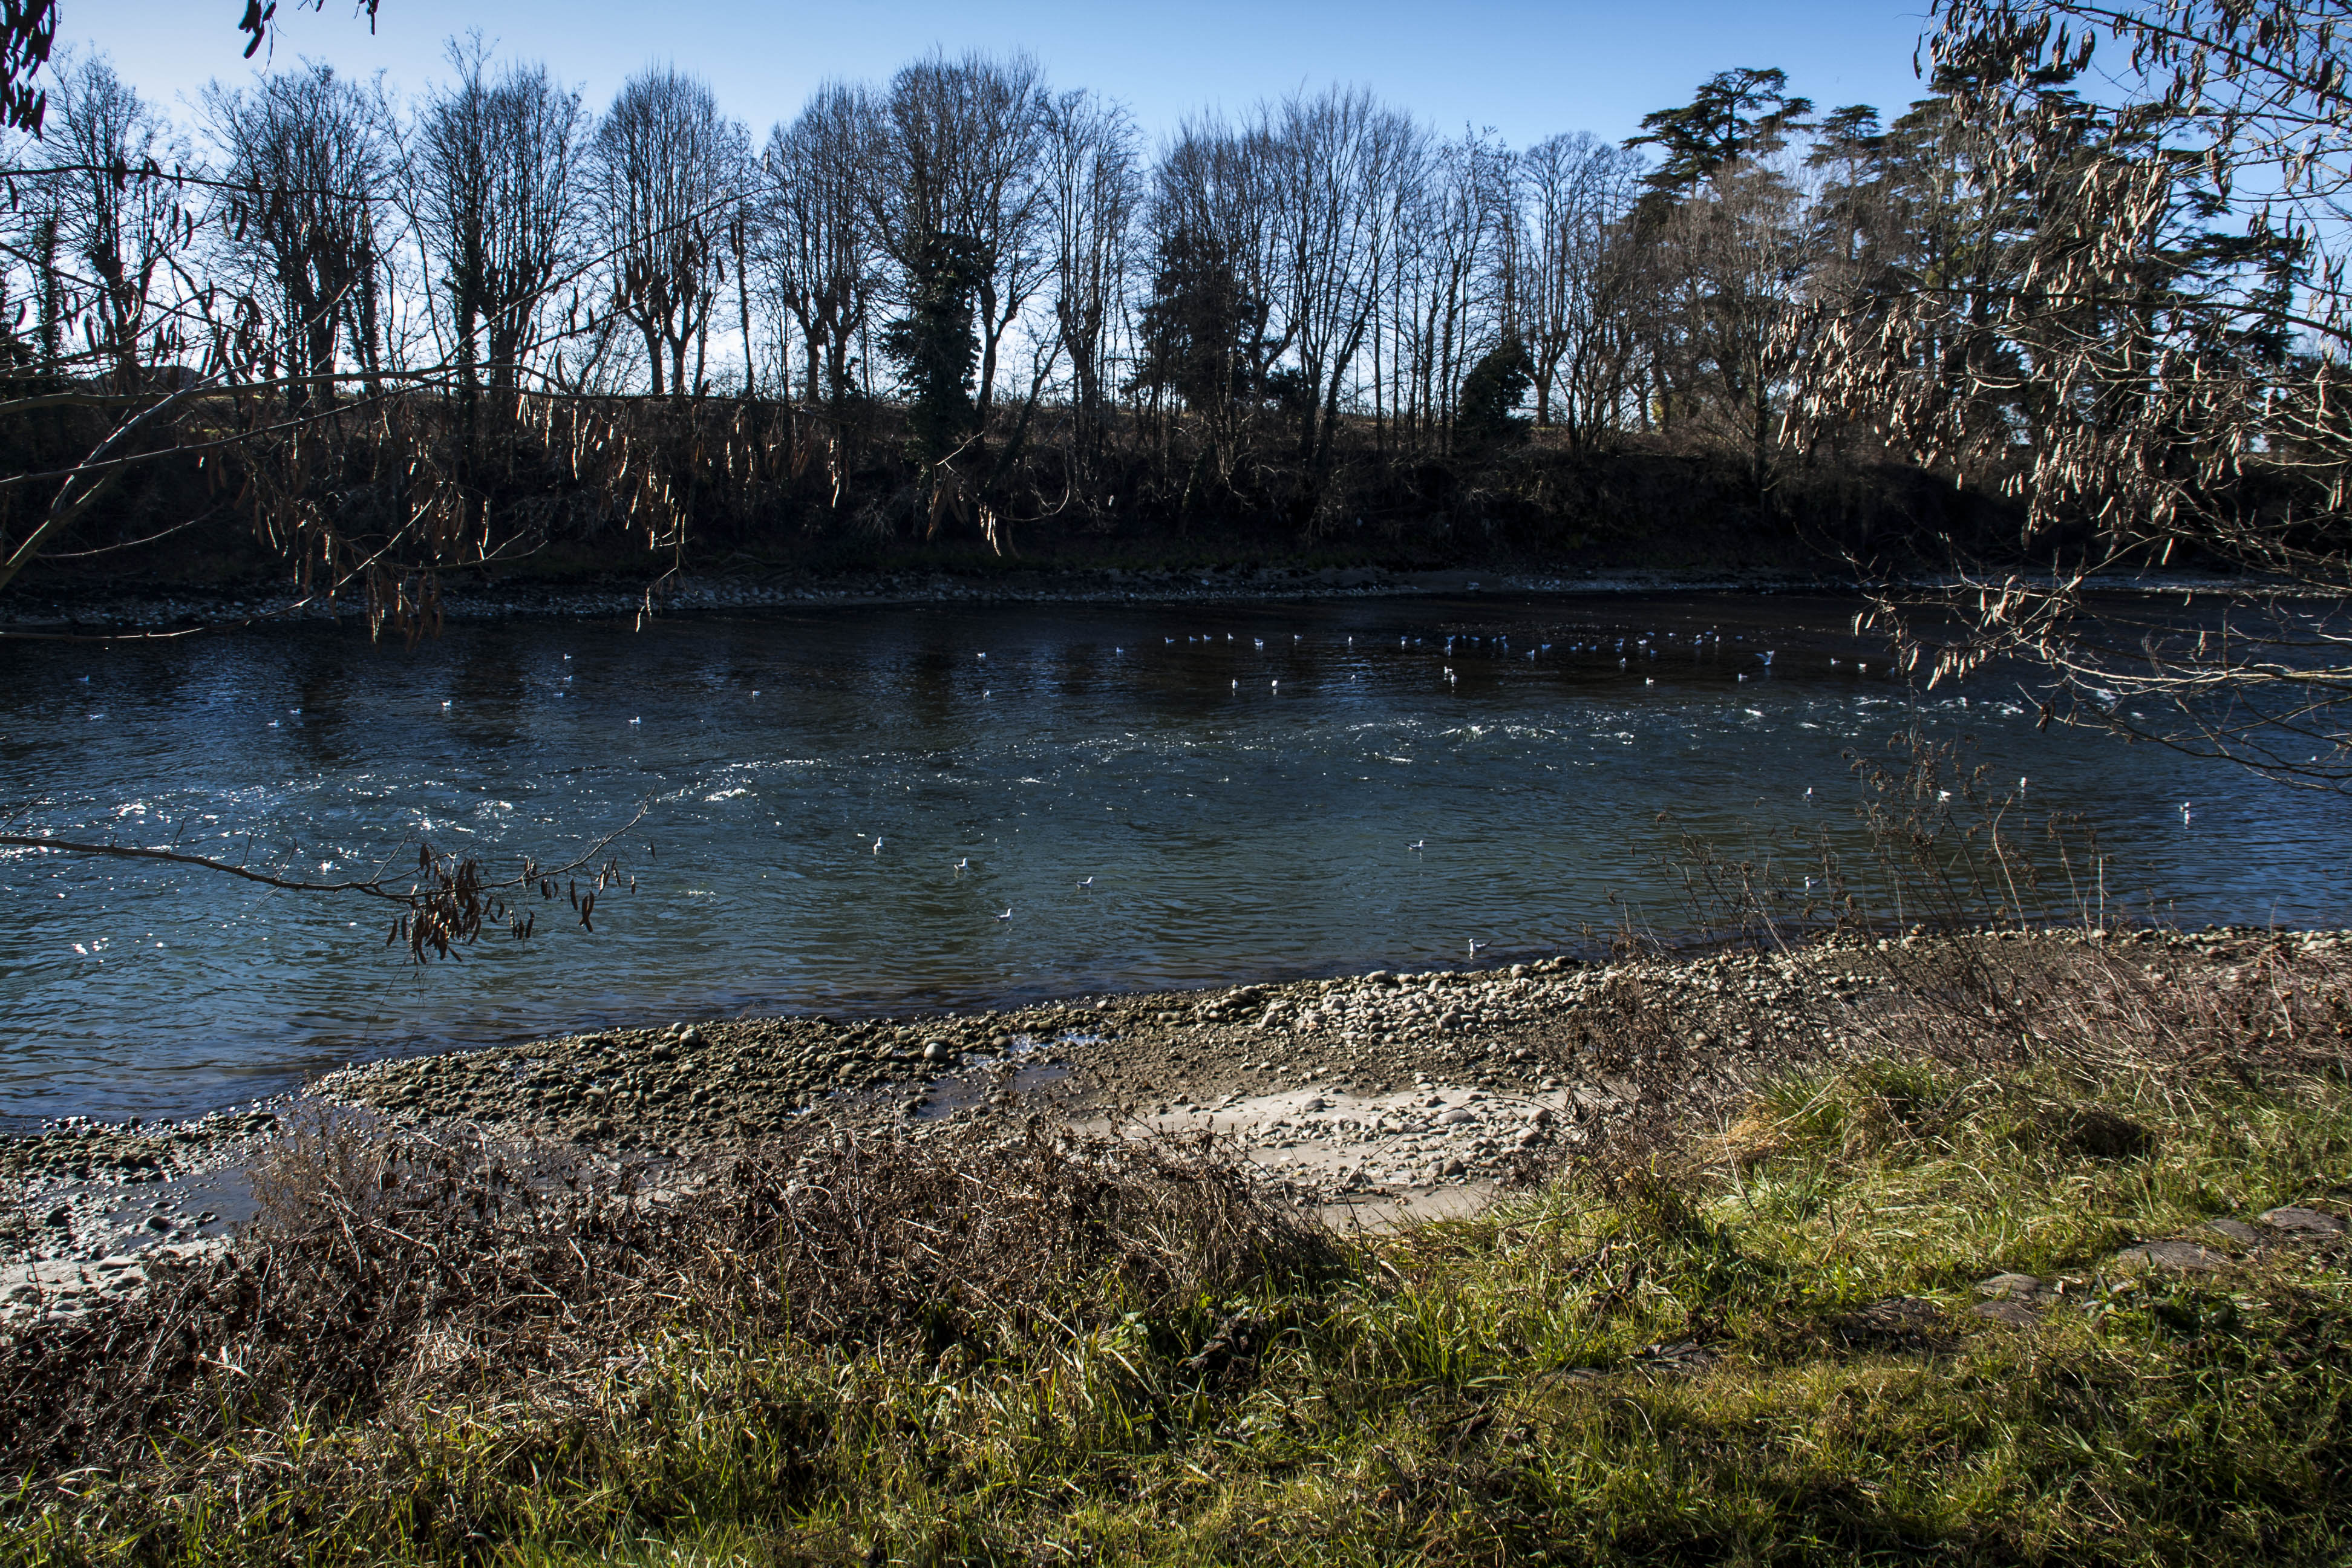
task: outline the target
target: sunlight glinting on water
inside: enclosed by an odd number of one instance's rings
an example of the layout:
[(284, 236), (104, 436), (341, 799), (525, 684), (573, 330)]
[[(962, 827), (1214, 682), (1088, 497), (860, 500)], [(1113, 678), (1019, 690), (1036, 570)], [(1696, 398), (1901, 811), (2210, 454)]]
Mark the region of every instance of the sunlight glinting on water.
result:
[(11, 821), (343, 877), (415, 855), (414, 835), (491, 858), (557, 859), (652, 803), (620, 854), (638, 889), (600, 899), (593, 936), (545, 904), (533, 943), (493, 942), (423, 976), (385, 946), (383, 909), (267, 892), (206, 874), (18, 853), (0, 859), (0, 1114), (181, 1113), (278, 1089), (344, 1059), (605, 1025), (771, 1009), (868, 1010), (1377, 967), (1434, 968), (1573, 948), (1633, 909), (1667, 931), (1686, 918), (1673, 865), (1690, 832), (1739, 852), (1818, 832), (1858, 849), (1850, 754), (1878, 756), (1906, 722), (1938, 739), (1969, 738), (1995, 779), (2032, 778), (2032, 811), (2080, 811), (2099, 828), (2106, 896), (2191, 918), (2341, 923), (2350, 890), (2344, 804), (2085, 732), (2045, 731), (2000, 676), (1918, 699), (1888, 678), (1883, 650), (1850, 637), (1851, 605), (1822, 600), (1711, 597), (1315, 602), (1253, 605), (851, 609), (606, 625), (541, 622), (459, 627), (413, 652), (316, 629), (163, 649), (14, 648), (0, 726), (0, 798)]

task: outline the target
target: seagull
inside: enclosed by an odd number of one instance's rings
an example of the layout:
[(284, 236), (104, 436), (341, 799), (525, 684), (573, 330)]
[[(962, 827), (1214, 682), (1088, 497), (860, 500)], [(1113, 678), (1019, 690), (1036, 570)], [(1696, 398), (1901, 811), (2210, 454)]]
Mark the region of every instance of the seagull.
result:
[(2182, 801), (2179, 806), (2179, 813), (2184, 826), (2189, 826), (2192, 818), (2192, 803), (2188, 801)]
[(1473, 939), (1468, 942), (1469, 957), (1475, 959), (1479, 950), (1484, 946), (1488, 946), (1492, 943), (1482, 943)]
[(960, 859), (953, 863), (952, 870), (959, 875), (968, 868), (968, 857)]
[(877, 836), (872, 846), (873, 853), (878, 854), (882, 852), (884, 840), (881, 836)]
[(1013, 912), (1012, 906), (1008, 906), (1004, 911), (994, 918), (1000, 921), (1008, 921), (1013, 918)]
[(1238, 689), (1238, 680), (1235, 677), (1231, 682), (1231, 689), (1237, 692)]
[(443, 710), (446, 710), (451, 708), (452, 704), (451, 700), (443, 700), (440, 705)]
[(976, 657), (981, 659), (985, 659), (988, 656), (985, 650), (978, 653)]
[(1412, 851), (1422, 851), (1425, 845), (1425, 838), (1413, 841), (1407, 846), (1408, 849)]
[(1264, 639), (1260, 638), (1254, 638), (1254, 643), (1255, 647), (1262, 650), (1265, 646)]
[(1077, 882), (1076, 886), (1083, 889), (1091, 887), (1095, 879), (1092, 875)]
[(1277, 678), (1270, 682), (1270, 689), (1274, 690), (1278, 690), (1279, 685), (1279, 681)]
[(642, 721), (641, 717), (634, 717), (628, 721), (631, 726), (640, 725)]
[(2021, 774), (2018, 782), (2018, 790), (2021, 800), (2026, 795), (2028, 787), (2028, 778)]

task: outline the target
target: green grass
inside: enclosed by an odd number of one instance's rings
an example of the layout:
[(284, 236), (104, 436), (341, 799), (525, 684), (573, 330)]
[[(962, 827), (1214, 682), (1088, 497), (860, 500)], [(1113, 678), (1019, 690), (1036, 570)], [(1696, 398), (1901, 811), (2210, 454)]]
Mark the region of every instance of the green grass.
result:
[[(283, 1426), (189, 1453), (162, 1436), (142, 1473), (29, 1481), (0, 1526), (0, 1556), (17, 1563), (2347, 1563), (2352, 1552), (2352, 1284), (2342, 1247), (2278, 1247), (2217, 1275), (2139, 1278), (2109, 1266), (2117, 1247), (2295, 1201), (2342, 1210), (2352, 1193), (2352, 1095), (2340, 1081), (2087, 1089), (2042, 1070), (1979, 1080), (1884, 1066), (1773, 1084), (1720, 1136), (1617, 1168), (1579, 1168), (1475, 1219), (1362, 1240), (1329, 1276), (1271, 1278), (1256, 1292), (1073, 1308), (1069, 1320), (940, 1342), (917, 1325), (866, 1345), (779, 1340), (682, 1326), (560, 1392), (499, 1384), (401, 1403), (364, 1425)], [(2009, 1269), (2067, 1282), (2043, 1322), (2016, 1330), (1973, 1314), (1976, 1280)], [(1188, 1365), (1218, 1325), (1254, 1324), (1247, 1352)]]

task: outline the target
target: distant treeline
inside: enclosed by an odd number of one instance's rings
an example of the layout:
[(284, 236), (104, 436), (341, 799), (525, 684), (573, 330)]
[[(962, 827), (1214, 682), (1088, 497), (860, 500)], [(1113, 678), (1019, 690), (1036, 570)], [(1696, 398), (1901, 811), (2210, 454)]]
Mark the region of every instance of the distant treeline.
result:
[[(194, 127), (176, 127), (95, 57), (55, 68), (44, 138), (15, 138), (0, 357), (12, 384), (0, 441), (18, 479), (73, 468), (132, 410), (182, 394), (125, 451), (153, 456), (41, 552), (55, 560), (164, 535), (193, 548), (232, 522), (326, 576), (414, 573), (560, 545), (765, 546), (811, 541), (1251, 539), (1264, 545), (1464, 552), (1598, 550), (1617, 559), (1702, 560), (1719, 548), (1898, 549), (1926, 507), (1937, 536), (1983, 507), (1885, 458), (1866, 426), (1818, 416), (1811, 326), (1925, 268), (1948, 291), (1999, 274), (2009, 217), (1968, 178), (1972, 136), (1944, 95), (1916, 102), (1890, 127), (1860, 105), (1821, 114), (1775, 70), (1725, 71), (1622, 146), (1575, 132), (1515, 150), (1480, 134), (1448, 139), (1362, 90), (1330, 90), (1187, 122), (1154, 158), (1123, 108), (1086, 90), (1055, 91), (1026, 58), (925, 58), (880, 86), (832, 84), (758, 143), (698, 79), (652, 68), (595, 114), (544, 70), (453, 46), (451, 79), (406, 104), (311, 66), (206, 92)], [(0, 494), (8, 541), (38, 528), (50, 487), (20, 481)]]

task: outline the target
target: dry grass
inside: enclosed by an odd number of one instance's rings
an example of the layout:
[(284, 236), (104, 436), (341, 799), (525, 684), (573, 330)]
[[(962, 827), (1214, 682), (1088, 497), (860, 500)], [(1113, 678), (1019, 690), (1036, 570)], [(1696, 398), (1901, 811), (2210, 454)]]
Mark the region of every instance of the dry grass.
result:
[[(1847, 1037), (1699, 1125), (1610, 1141), (1477, 1218), (1337, 1245), (1202, 1147), (1059, 1142), (1041, 1131), (863, 1144), (807, 1138), (670, 1184), (488, 1147), (308, 1133), (273, 1168), (268, 1218), (227, 1261), (87, 1326), (50, 1330), (7, 1350), (0, 1430), (22, 1489), (0, 1516), (0, 1554), (26, 1563), (2341, 1563), (2352, 1537), (2352, 1262), (2342, 1242), (2275, 1240), (2207, 1275), (2132, 1274), (2116, 1250), (2290, 1203), (2352, 1208), (2352, 1050), (2342, 949), (2245, 941), (2206, 953), (2112, 933), (2094, 942), (1874, 943), (1853, 957), (1901, 986), (1847, 1010)], [(1612, 1047), (1666, 1068), (1680, 1025), (1619, 993), (1592, 1025)], [(1977, 1316), (1975, 1281), (2007, 1270), (2064, 1284), (2022, 1329)]]
[(470, 1398), (517, 1398), (541, 1411), (583, 1405), (665, 1333), (867, 1346), (911, 1335), (933, 1357), (958, 1346), (985, 1357), (1049, 1325), (1066, 1331), (1113, 1316), (1330, 1269), (1337, 1256), (1321, 1234), (1268, 1199), (1207, 1146), (961, 1132), (926, 1142), (788, 1137), (710, 1168), (597, 1170), (572, 1154), (323, 1125), (293, 1136), (256, 1175), (262, 1215), (228, 1254), (168, 1276), (147, 1296), (0, 1344), (0, 1464), (16, 1475), (50, 1476), (97, 1467), (139, 1468), (159, 1431), (194, 1446), (296, 1425), (353, 1423)]

